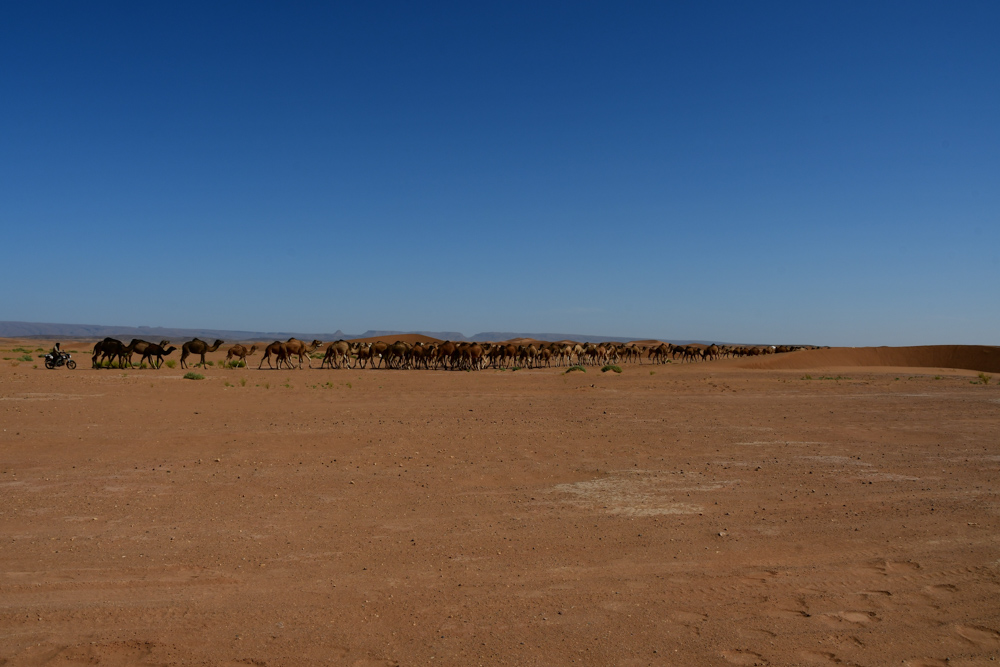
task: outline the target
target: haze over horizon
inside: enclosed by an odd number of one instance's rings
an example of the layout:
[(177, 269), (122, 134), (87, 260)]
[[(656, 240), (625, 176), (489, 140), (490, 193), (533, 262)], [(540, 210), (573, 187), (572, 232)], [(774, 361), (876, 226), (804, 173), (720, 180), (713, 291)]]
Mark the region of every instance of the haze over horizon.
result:
[(0, 267), (0, 320), (263, 331), (362, 331), (367, 330), (577, 332), (612, 336), (847, 345), (999, 344), (1000, 333), (1000, 42), (994, 35), (1000, 12), (996, 2), (809, 4), (512, 4), (248, 5), (8, 4), (0, 18), (0, 223), (7, 252)]

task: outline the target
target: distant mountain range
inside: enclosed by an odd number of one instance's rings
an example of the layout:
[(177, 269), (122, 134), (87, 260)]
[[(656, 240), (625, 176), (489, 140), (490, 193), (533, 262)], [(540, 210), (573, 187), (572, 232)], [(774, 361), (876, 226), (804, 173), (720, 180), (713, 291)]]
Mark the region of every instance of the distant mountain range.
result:
[[(152, 341), (167, 339), (177, 341), (196, 337), (209, 340), (220, 339), (227, 341), (262, 341), (285, 340), (291, 337), (308, 340), (332, 341), (342, 339), (366, 338), (407, 334), (419, 334), (443, 340), (460, 341), (497, 341), (525, 338), (547, 341), (572, 340), (582, 342), (626, 342), (645, 339), (630, 337), (598, 336), (579, 334), (503, 332), (481, 332), (468, 337), (459, 332), (369, 330), (360, 334), (347, 334), (341, 331), (318, 333), (285, 331), (269, 332), (230, 330), (172, 328), (168, 327), (121, 326), (0, 321), (0, 338), (98, 339), (106, 337), (125, 338), (140, 338)], [(671, 341), (678, 344), (701, 343), (709, 341)]]

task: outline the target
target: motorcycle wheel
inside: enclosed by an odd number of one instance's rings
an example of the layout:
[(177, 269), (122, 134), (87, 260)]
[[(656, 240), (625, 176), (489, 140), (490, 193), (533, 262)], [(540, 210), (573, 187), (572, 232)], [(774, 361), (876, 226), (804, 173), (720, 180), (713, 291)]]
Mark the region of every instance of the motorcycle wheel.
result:
[(46, 368), (52, 370), (55, 366), (54, 362), (50, 359), (46, 358), (44, 364)]
[(68, 369), (72, 370), (76, 368), (76, 362), (72, 360), (66, 361), (66, 365)]

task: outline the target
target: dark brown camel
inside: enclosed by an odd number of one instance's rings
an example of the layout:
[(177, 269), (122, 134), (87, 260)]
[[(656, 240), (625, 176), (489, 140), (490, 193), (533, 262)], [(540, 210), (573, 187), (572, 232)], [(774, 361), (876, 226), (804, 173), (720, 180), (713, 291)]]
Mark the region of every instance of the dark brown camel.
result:
[(193, 354), (200, 355), (201, 361), (194, 366), (205, 366), (205, 354), (209, 352), (214, 352), (225, 342), (217, 339), (211, 347), (205, 342), (197, 338), (182, 344), (181, 364), (181, 368), (187, 368), (186, 361), (187, 357)]
[(234, 344), (227, 352), (226, 363), (228, 364), (233, 357), (237, 357), (246, 367), (246, 357), (252, 355), (256, 349), (256, 345), (252, 344), (248, 350), (243, 344)]
[[(161, 345), (148, 343), (142, 353), (140, 362), (140, 366), (149, 359), (151, 369), (159, 369), (162, 365), (164, 356), (167, 356), (177, 349), (174, 345), (165, 350)], [(152, 357), (157, 357), (154, 362)]]
[[(105, 360), (110, 360), (110, 366), (124, 367), (127, 357), (133, 352), (133, 345), (126, 346), (119, 340), (108, 337), (96, 344), (94, 348), (92, 361), (94, 368), (100, 368), (103, 364)], [(101, 358), (100, 362), (96, 361), (99, 354)]]

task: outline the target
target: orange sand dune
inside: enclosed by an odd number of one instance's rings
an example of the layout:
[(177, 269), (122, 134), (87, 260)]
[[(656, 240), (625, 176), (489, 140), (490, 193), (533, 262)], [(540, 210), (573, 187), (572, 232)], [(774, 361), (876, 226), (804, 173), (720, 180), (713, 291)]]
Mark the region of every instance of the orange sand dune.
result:
[(760, 369), (808, 369), (833, 367), (874, 366), (949, 368), (993, 372), (1000, 372), (1000, 347), (964, 345), (934, 345), (930, 346), (836, 348), (804, 350), (739, 361), (733, 365), (741, 368)]
[(438, 343), (443, 341), (429, 336), (417, 334), (394, 334), (392, 335), (350, 339), (353, 342), (369, 343), (380, 342), (392, 343), (400, 341), (412, 344), (418, 343)]

